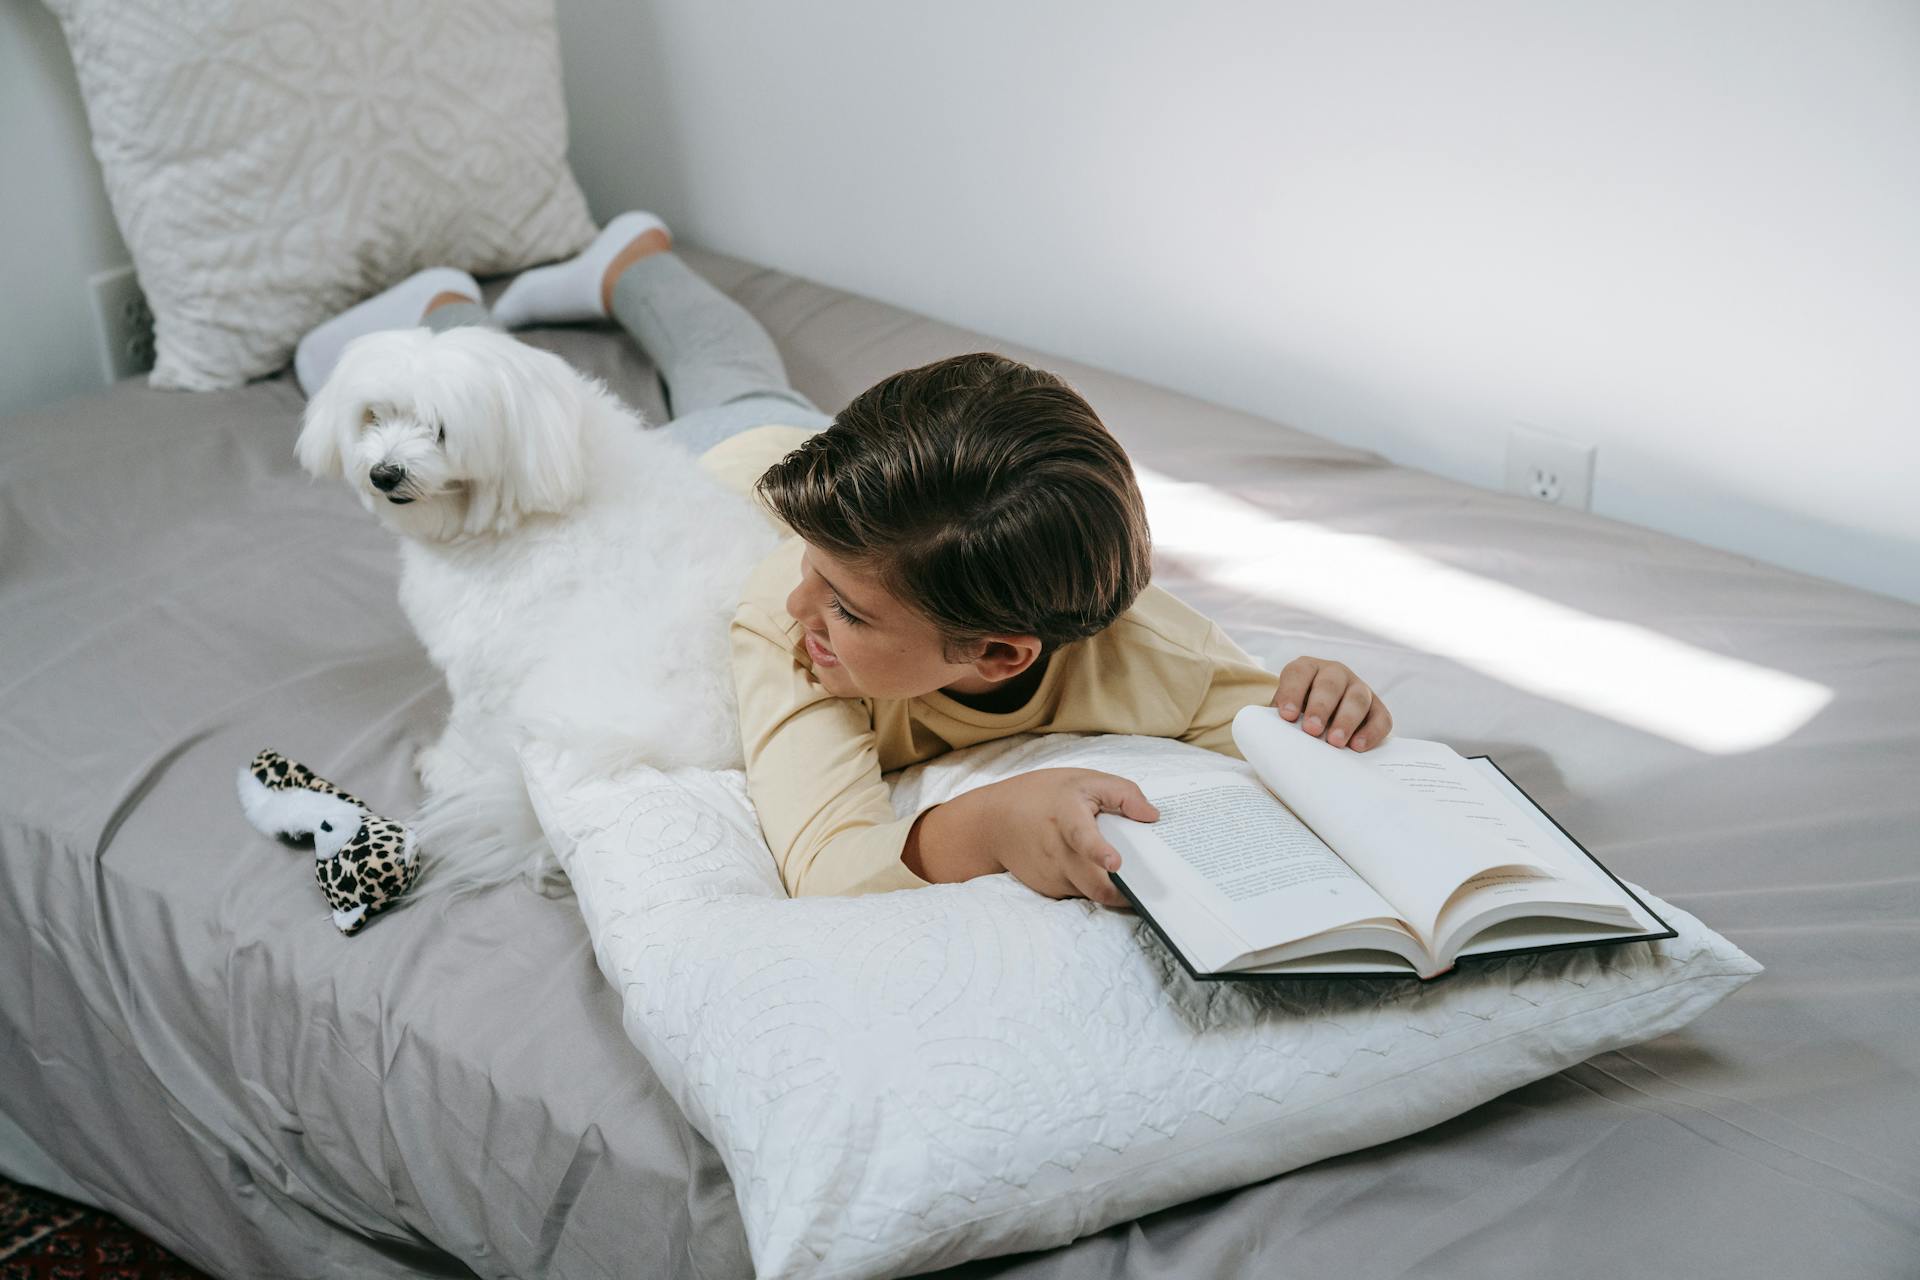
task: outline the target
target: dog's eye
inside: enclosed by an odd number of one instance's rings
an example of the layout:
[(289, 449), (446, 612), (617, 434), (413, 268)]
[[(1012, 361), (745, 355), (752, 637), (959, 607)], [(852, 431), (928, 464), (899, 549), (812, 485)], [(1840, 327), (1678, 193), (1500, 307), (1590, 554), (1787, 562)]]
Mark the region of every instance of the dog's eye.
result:
[(437, 436), (437, 444), (444, 445), (446, 438), (446, 429), (443, 423), (438, 427)]
[(377, 415), (373, 406), (369, 405), (363, 410), (362, 419), (363, 426), (371, 426), (375, 424)]

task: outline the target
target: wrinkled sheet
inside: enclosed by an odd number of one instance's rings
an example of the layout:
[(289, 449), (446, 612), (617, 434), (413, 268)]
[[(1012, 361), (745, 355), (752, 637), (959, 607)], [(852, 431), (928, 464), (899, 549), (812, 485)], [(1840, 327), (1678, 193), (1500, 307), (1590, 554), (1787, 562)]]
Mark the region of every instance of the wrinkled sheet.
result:
[[(396, 606), (393, 547), (338, 486), (309, 484), (290, 461), (301, 399), (285, 379), (196, 396), (123, 386), (0, 422), (0, 1171), (108, 1208), (216, 1275), (745, 1276), (745, 1241), (725, 1173), (629, 1044), (573, 903), (514, 888), (337, 935), (301, 855), (245, 827), (230, 790), (232, 770), (265, 745), (281, 749), (393, 814), (417, 798), (407, 763), (445, 715), (445, 693)], [(1685, 1031), (1588, 1061), (1419, 1134), (1113, 1228), (1060, 1250), (970, 1265), (955, 1274), (1036, 1277), (1203, 1275), (1483, 1276), (1677, 1274), (1911, 1276), (1920, 1241), (1920, 608), (1627, 526), (1455, 485), (1272, 423), (1050, 358), (1088, 396), (1140, 464), (1155, 526), (1157, 577), (1274, 666), (1303, 651), (1347, 660), (1383, 691), (1404, 731), (1491, 755), (1610, 867), (1693, 913), (1767, 964), (1767, 973)], [(1031, 353), (743, 263), (687, 255), (768, 324), (799, 387), (830, 411), (885, 372), (966, 349)], [(657, 418), (662, 406), (648, 366), (613, 332), (586, 328), (537, 334)]]

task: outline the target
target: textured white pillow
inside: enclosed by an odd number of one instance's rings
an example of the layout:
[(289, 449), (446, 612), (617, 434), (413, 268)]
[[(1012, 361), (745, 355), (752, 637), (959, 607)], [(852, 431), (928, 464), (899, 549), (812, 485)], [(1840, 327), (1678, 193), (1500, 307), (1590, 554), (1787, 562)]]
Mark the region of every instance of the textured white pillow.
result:
[[(603, 972), (622, 994), (626, 1031), (730, 1169), (759, 1277), (863, 1277), (919, 1272), (978, 1257), (1054, 1246), (1147, 1212), (1420, 1130), (1591, 1055), (1678, 1029), (1761, 971), (1756, 963), (1689, 915), (1638, 891), (1679, 932), (1675, 939), (1490, 962), (1438, 982), (1197, 983), (1186, 977), (1140, 920), (1078, 902), (1049, 902), (1005, 876), (863, 898), (785, 900), (737, 774), (638, 771), (608, 782), (558, 787), (566, 761), (534, 749), (523, 758), (542, 820), (573, 882)], [(1224, 763), (1221, 756), (1158, 738), (1057, 736), (986, 744), (904, 773), (894, 803), (904, 813), (1031, 768), (1070, 765), (1139, 778)]]
[(109, 196), (155, 318), (154, 386), (199, 389), (232, 386), (285, 365), (298, 338), (316, 323), (422, 267), (443, 263), (485, 276), (577, 252), (595, 231), (566, 159), (567, 132), (552, 0), (74, 0), (47, 0), (66, 31)]

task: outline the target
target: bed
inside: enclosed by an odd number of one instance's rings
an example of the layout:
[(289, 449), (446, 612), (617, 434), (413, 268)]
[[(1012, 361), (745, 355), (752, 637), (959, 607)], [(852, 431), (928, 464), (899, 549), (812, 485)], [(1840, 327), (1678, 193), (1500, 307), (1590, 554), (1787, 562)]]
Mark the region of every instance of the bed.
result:
[[(309, 484), (290, 458), (302, 398), (285, 376), (229, 392), (161, 393), (130, 382), (0, 423), (0, 1173), (106, 1208), (217, 1276), (735, 1277), (751, 1271), (727, 1175), (628, 1042), (572, 900), (517, 888), (392, 917), (344, 939), (326, 917), (305, 857), (247, 829), (233, 796), (233, 771), (264, 746), (287, 752), (393, 814), (418, 797), (408, 761), (446, 712), (445, 691), (398, 611), (394, 547), (338, 486)], [(885, 372), (984, 345), (1057, 368), (1088, 396), (1140, 465), (1156, 526), (1156, 576), (1273, 666), (1302, 651), (1346, 659), (1388, 696), (1402, 730), (1489, 754), (1613, 869), (1692, 911), (1768, 966), (1766, 975), (1684, 1032), (1586, 1062), (1420, 1134), (1117, 1227), (1057, 1251), (972, 1263), (953, 1274), (1061, 1279), (1116, 1275), (1609, 1276), (1648, 1273), (1891, 1278), (1920, 1266), (1920, 608), (1658, 534), (1446, 481), (1286, 428), (717, 255), (688, 251), (689, 260), (768, 325), (799, 388), (830, 410)], [(655, 421), (663, 411), (652, 369), (615, 331), (585, 326), (528, 335), (599, 376)]]

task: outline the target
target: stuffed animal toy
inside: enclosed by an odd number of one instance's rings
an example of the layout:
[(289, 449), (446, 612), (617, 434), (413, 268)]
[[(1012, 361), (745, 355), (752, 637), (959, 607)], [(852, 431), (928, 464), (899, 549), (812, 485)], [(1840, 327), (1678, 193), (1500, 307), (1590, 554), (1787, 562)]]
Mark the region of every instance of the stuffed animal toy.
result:
[(389, 905), (411, 887), (419, 867), (413, 832), (402, 824), (375, 815), (355, 797), (276, 752), (262, 751), (237, 776), (240, 803), (251, 825), (266, 835), (314, 840), (315, 876), (332, 909), (333, 922), (347, 936), (358, 932), (370, 917)]

